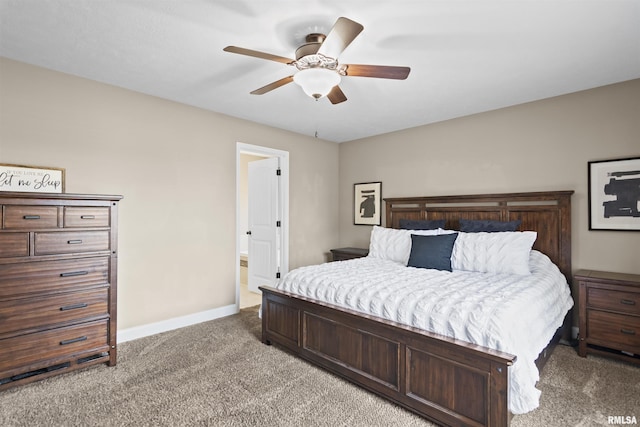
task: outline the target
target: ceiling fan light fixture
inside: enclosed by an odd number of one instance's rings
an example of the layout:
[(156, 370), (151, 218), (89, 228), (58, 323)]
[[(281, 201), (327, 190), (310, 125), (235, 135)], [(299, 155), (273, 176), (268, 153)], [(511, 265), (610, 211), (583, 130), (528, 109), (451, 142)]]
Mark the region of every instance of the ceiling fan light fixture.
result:
[(341, 79), (340, 75), (334, 70), (323, 68), (311, 68), (298, 71), (293, 77), (294, 82), (300, 86), (307, 95), (316, 99), (323, 97), (329, 94), (333, 88), (340, 83)]
[(404, 80), (410, 72), (410, 67), (405, 67), (357, 64), (339, 64), (338, 59), (339, 55), (348, 47), (363, 29), (363, 25), (344, 17), (339, 17), (327, 35), (320, 33), (312, 33), (307, 35), (306, 42), (296, 50), (295, 60), (286, 57), (234, 46), (225, 46), (224, 51), (273, 61), (285, 64), (298, 70), (295, 74), (289, 75), (250, 92), (253, 95), (262, 95), (292, 82), (298, 84), (307, 95), (317, 100), (326, 96), (332, 104), (339, 104), (347, 100), (339, 85), (341, 78), (346, 76)]

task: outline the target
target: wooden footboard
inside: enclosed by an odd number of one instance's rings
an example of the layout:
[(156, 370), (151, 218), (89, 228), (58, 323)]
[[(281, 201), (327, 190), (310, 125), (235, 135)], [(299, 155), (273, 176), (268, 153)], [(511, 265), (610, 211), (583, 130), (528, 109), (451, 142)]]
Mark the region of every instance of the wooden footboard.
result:
[(263, 294), (262, 313), (262, 341), (267, 344), (275, 343), (305, 359), (439, 424), (454, 426), (508, 426), (510, 418), (507, 404), (508, 390), (508, 367), (515, 362), (515, 356), (417, 329), (266, 287), (260, 287)]

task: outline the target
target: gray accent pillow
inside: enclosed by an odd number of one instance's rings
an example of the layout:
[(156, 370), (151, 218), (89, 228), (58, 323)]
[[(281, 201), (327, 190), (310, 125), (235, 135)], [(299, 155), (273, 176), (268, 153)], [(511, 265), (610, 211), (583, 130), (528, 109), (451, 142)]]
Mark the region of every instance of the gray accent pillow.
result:
[(445, 227), (446, 220), (418, 220), (400, 219), (399, 224), (401, 229), (416, 230), (431, 230)]
[(500, 232), (517, 231), (521, 223), (521, 220), (508, 221), (482, 220), (473, 220), (459, 219), (459, 231), (466, 232)]
[(411, 251), (408, 263), (408, 266), (420, 268), (443, 270), (448, 271), (452, 271), (451, 264), (451, 257), (455, 241), (459, 233), (436, 235), (411, 235), (412, 243)]

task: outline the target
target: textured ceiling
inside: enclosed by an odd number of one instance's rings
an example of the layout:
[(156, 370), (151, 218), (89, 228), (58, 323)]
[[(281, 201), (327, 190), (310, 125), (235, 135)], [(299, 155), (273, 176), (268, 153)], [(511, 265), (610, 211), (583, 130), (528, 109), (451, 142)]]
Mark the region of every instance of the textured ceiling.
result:
[[(640, 77), (640, 0), (433, 1), (323, 0), (296, 1), (259, 0), (82, 0), (0, 0), (0, 52), (1, 56), (198, 107), (332, 141), (343, 142), (610, 84)], [(249, 95), (251, 91), (293, 73), (295, 69), (285, 64), (224, 52), (224, 46), (234, 45), (290, 58), (309, 32), (328, 32), (337, 18), (343, 15), (364, 25), (364, 30), (338, 59), (343, 63), (409, 66), (413, 70), (406, 81), (345, 76), (340, 84), (349, 101), (333, 106), (326, 98), (316, 101), (305, 95), (299, 86), (291, 83), (264, 95)]]

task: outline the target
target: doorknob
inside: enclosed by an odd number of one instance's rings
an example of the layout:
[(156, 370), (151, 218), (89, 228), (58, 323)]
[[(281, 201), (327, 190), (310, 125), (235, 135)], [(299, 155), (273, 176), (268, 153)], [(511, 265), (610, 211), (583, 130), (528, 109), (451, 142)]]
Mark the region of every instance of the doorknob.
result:
[(247, 231), (246, 233), (247, 235), (251, 235), (252, 234), (251, 231)]

